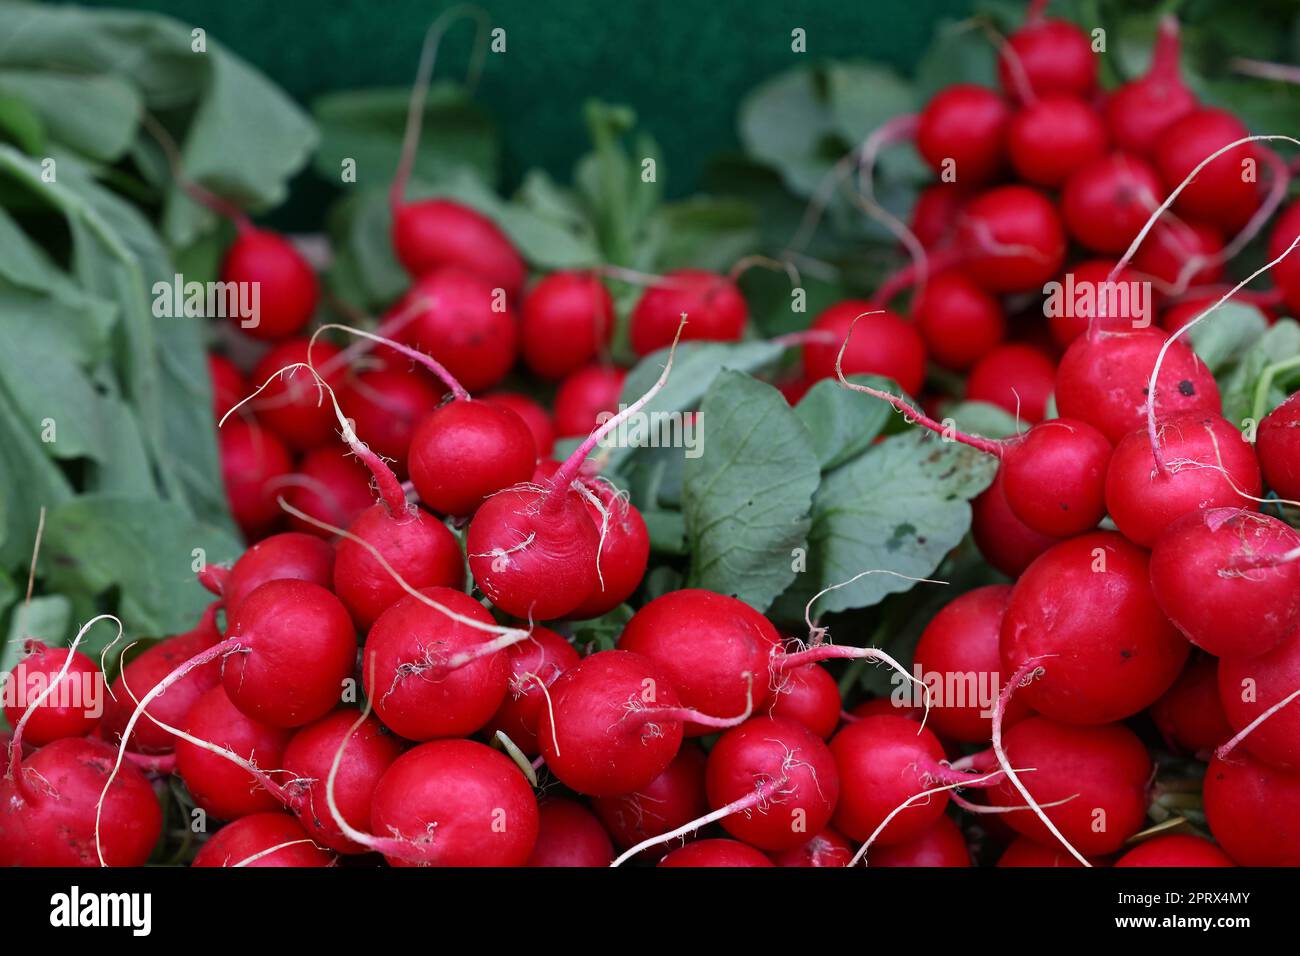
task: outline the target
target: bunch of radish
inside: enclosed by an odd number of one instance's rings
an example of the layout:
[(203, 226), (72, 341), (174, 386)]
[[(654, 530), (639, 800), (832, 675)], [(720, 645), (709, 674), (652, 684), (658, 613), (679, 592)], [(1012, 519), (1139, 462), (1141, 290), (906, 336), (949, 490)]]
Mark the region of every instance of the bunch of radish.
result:
[[(261, 321), (240, 333), (266, 344), (254, 363), (212, 356), (214, 406), (230, 508), (250, 545), (233, 565), (198, 572), (215, 599), (192, 631), (128, 650), (112, 684), (78, 646), (93, 620), (65, 650), (30, 641), (9, 682), (32, 691), (4, 714), (14, 730), (0, 788), (0, 865), (143, 865), (160, 839), (162, 780), (175, 775), (191, 799), (197, 866), (335, 866), (342, 857), (395, 866), (601, 866), (629, 861), (676, 866), (971, 866), (978, 856), (1005, 866), (1300, 865), (1300, 616), (1300, 535), (1282, 518), (1300, 496), (1300, 395), (1272, 410), (1248, 440), (1223, 416), (1218, 386), (1182, 336), (1233, 294), (1225, 267), (1259, 230), (1271, 224), (1274, 291), (1253, 296), (1265, 309), (1300, 308), (1300, 204), (1273, 218), (1286, 187), (1286, 165), (1232, 115), (1200, 104), (1179, 77), (1177, 22), (1164, 20), (1146, 76), (1104, 94), (1090, 37), (1036, 3), (1000, 50), (1000, 89), (955, 85), (871, 139), (864, 156), (906, 137), (934, 170), (906, 234), (914, 261), (869, 299), (833, 304), (797, 339), (802, 370), (788, 395), (826, 377), (890, 403), (916, 423), (998, 459), (997, 480), (974, 502), (973, 539), (986, 561), (1009, 580), (960, 594), (928, 622), (913, 658), (927, 685), (917, 701), (846, 700), (835, 671), (846, 658), (880, 662), (919, 682), (884, 651), (831, 643), (809, 614), (802, 640), (735, 597), (689, 588), (642, 601), (651, 541), (638, 507), (601, 475), (596, 445), (665, 386), (681, 340), (737, 341), (749, 334), (748, 306), (734, 276), (689, 269), (650, 278), (626, 321), (630, 351), (663, 365), (658, 382), (620, 411), (625, 372), (610, 357), (616, 311), (602, 271), (533, 275), (510, 239), (487, 215), (448, 199), (406, 201), (414, 135), (392, 186), (392, 244), (411, 286), (373, 326), (316, 323), (317, 277), (295, 248), (216, 196), (195, 195), (236, 223), (222, 278), (261, 283)], [(1203, 774), (1203, 833), (1186, 826), (1152, 836), (1153, 732)], [(1035, 317), (1045, 284), (1067, 280), (1080, 287), (1117, 280), (1152, 283), (1151, 309)], [(926, 412), (943, 404), (933, 365), (964, 377), (964, 397), (1003, 406), (1029, 427), (1003, 440), (964, 434)], [(577, 626), (629, 602), (637, 608), (609, 650), (575, 641)], [(77, 681), (106, 684), (102, 714), (65, 706), (60, 690)], [(551, 407), (501, 385), (516, 370), (554, 387)], [(919, 401), (847, 380), (860, 372), (887, 377)], [(956, 700), (944, 689), (966, 679), (992, 693)], [(562, 461), (550, 457), (557, 437), (581, 440)]]

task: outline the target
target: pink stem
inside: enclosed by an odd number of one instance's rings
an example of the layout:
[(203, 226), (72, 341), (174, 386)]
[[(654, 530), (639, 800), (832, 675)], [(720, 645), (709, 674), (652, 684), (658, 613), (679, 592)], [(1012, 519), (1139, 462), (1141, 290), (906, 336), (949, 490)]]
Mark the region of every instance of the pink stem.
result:
[(125, 758), (143, 772), (165, 776), (174, 772), (176, 764), (176, 758), (175, 753), (152, 755), (127, 752)]
[[(344, 325), (334, 324), (324, 326), (317, 330), (317, 335), (329, 329), (338, 329), (379, 343), (407, 357), (429, 369), (452, 393), (455, 400), (468, 400), (471, 396), (445, 366), (427, 354), (386, 337), (385, 333), (394, 327), (395, 323), (387, 323), (380, 326), (380, 334), (370, 333)], [(427, 300), (422, 300), (428, 308)]]
[(1180, 26), (1177, 16), (1168, 13), (1161, 19), (1147, 75), (1148, 78), (1162, 81), (1172, 85), (1183, 86), (1180, 71), (1181, 48), (1180, 37)]
[(242, 236), (255, 228), (245, 212), (234, 204), (192, 181), (182, 171), (182, 160), (176, 143), (164, 126), (146, 111), (141, 118), (142, 124), (154, 137), (163, 151), (173, 178), (179, 188), (197, 204), (231, 221)]
[(1215, 754), (1221, 760), (1226, 760), (1229, 754), (1261, 724), (1295, 700), (1300, 696), (1300, 688), (1267, 709), (1227, 742), (1215, 750)]
[(918, 767), (927, 779), (943, 784), (952, 784), (980, 788), (988, 788), (1000, 784), (1005, 777), (1000, 772), (993, 774), (981, 771), (964, 772), (952, 766), (943, 764), (933, 760), (918, 762)]
[(219, 597), (223, 596), (225, 587), (229, 577), (230, 569), (217, 565), (209, 564), (197, 573), (197, 579), (202, 586), (213, 594)]

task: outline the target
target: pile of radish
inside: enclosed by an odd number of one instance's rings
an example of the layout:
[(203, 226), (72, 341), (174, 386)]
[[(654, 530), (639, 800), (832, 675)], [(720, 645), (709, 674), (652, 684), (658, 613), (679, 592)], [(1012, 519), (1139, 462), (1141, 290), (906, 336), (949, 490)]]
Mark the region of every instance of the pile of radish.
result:
[[(792, 400), (824, 378), (893, 405), (912, 427), (929, 429), (997, 459), (997, 480), (973, 502), (972, 539), (1004, 582), (975, 588), (946, 601), (915, 644), (926, 692), (866, 700), (840, 679), (846, 659), (914, 672), (877, 648), (829, 643), (823, 627), (768, 618), (737, 598), (696, 588), (645, 597), (652, 542), (642, 512), (601, 473), (600, 441), (671, 382), (681, 341), (736, 342), (750, 336), (749, 307), (734, 276), (692, 269), (651, 277), (627, 317), (626, 343), (663, 368), (641, 396), (625, 394), (611, 346), (620, 320), (600, 271), (534, 273), (505, 232), (486, 215), (448, 199), (405, 198), (409, 161), (392, 184), (393, 246), (410, 289), (377, 322), (321, 323), (312, 265), (285, 238), (255, 226), (222, 199), (204, 197), (238, 224), (221, 275), (261, 283), (261, 322), (239, 332), (264, 344), (254, 365), (211, 355), (215, 415), (230, 510), (249, 542), (232, 567), (206, 566), (198, 580), (213, 593), (193, 631), (126, 652), (101, 715), (58, 705), (60, 682), (105, 680), (99, 663), (77, 650), (32, 644), (10, 679), (34, 690), (26, 707), (5, 708), (13, 729), (0, 794), (0, 865), (143, 866), (165, 826), (158, 794), (176, 780), (194, 807), (195, 866), (1300, 866), (1300, 393), (1253, 424), (1224, 419), (1220, 390), (1183, 330), (1215, 323), (1215, 307), (1236, 295), (1274, 319), (1300, 308), (1300, 203), (1284, 208), (1288, 168), (1273, 149), (1284, 136), (1254, 138), (1233, 115), (1201, 103), (1180, 79), (1178, 23), (1163, 20), (1148, 74), (1104, 92), (1089, 33), (1031, 3), (1024, 25), (1000, 42), (1000, 89), (958, 84), (893, 124), (864, 154), (906, 138), (934, 172), (908, 227), (912, 261), (868, 300), (837, 302), (791, 340), (799, 371), (782, 385)], [(1151, 283), (1150, 308), (1035, 315), (1045, 285)], [(1004, 408), (1026, 427), (1005, 438), (969, 434), (943, 420), (940, 382), (964, 381), (964, 397)], [(1268, 228), (1271, 290), (1242, 292), (1225, 276), (1235, 254)], [(629, 603), (635, 611), (609, 648), (573, 638), (580, 624)], [(1161, 784), (1164, 764), (1203, 778), (1190, 804)], [(554, 386), (551, 404), (502, 388), (516, 372)], [(949, 691), (966, 679), (982, 699), (957, 699)], [(849, 375), (885, 377), (897, 390), (862, 385)]]

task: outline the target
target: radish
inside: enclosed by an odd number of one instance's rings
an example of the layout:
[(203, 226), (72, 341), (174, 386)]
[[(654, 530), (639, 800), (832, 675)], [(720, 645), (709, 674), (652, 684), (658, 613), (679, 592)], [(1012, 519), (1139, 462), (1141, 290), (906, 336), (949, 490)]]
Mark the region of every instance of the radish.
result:
[(488, 725), (490, 731), (504, 733), (521, 752), (530, 757), (540, 754), (538, 735), (540, 721), (549, 719), (549, 688), (561, 674), (578, 664), (580, 656), (567, 640), (553, 631), (539, 626), (532, 629), (528, 639), (512, 645), (506, 651), (509, 673), (508, 693)]
[(1219, 751), (1222, 757), (1239, 742), (1254, 757), (1269, 766), (1291, 771), (1300, 771), (1300, 708), (1293, 703), (1300, 694), (1300, 629), (1268, 652), (1252, 658), (1220, 658), (1217, 677), (1220, 700), (1229, 723), (1238, 734)]
[(333, 819), (326, 796), (326, 784), (336, 755), (347, 737), (347, 748), (335, 781), (334, 798), (340, 814), (354, 827), (367, 827), (370, 821), (372, 797), (378, 781), (404, 749), (404, 744), (377, 720), (369, 716), (357, 726), (358, 712), (353, 708), (333, 712), (297, 731), (284, 750), (283, 769), (294, 778), (285, 786), (291, 796), (289, 807), (315, 843), (345, 854), (365, 853), (368, 848), (345, 837)]
[[(1147, 812), (1147, 790), (1152, 772), (1151, 760), (1143, 743), (1120, 723), (1080, 728), (1045, 718), (1033, 715), (1007, 730), (1004, 752), (1015, 766), (1036, 768), (1031, 772), (1021, 770), (1022, 781), (1067, 842), (1087, 857), (1115, 852), (1141, 828)], [(987, 791), (992, 806), (1020, 808), (999, 815), (1001, 819), (1018, 832), (1048, 846), (1055, 840), (1037, 814), (1024, 807), (1025, 799), (1007, 779)], [(1056, 662), (1049, 661), (1045, 665), (1049, 677)]]
[[(1269, 237), (1268, 248), (1269, 259), (1277, 259), (1300, 235), (1300, 201), (1290, 205), (1278, 218)], [(1300, 259), (1289, 258), (1275, 265), (1273, 278), (1275, 283), (1292, 314), (1300, 313)]]
[(1149, 709), (1152, 719), (1170, 750), (1198, 755), (1209, 753), (1234, 736), (1220, 701), (1215, 660), (1203, 655), (1192, 657), (1178, 681)]
[[(1099, 332), (1077, 338), (1062, 357), (1057, 373), (1055, 397), (1061, 416), (1079, 419), (1097, 428), (1111, 443), (1117, 443), (1143, 425), (1149, 377), (1168, 335), (1158, 329), (1151, 328), (1126, 332)], [(1220, 406), (1219, 388), (1205, 365), (1188, 347), (1176, 342), (1167, 350), (1164, 361), (1165, 380), (1156, 389), (1156, 407), (1162, 417), (1194, 412), (1218, 415)]]
[(590, 273), (560, 271), (544, 277), (526, 294), (521, 309), (521, 350), (525, 364), (540, 378), (559, 380), (594, 361), (608, 350), (614, 323), (614, 306), (610, 294), (598, 277)]
[(540, 720), (539, 742), (547, 767), (562, 783), (579, 793), (602, 798), (629, 793), (649, 784), (667, 768), (681, 745), (685, 721), (721, 728), (744, 722), (752, 708), (731, 719), (711, 717), (681, 705), (668, 675), (651, 659), (622, 649), (595, 653), (564, 673), (549, 689), (552, 702), (550, 720)]
[(1197, 836), (1175, 833), (1159, 835), (1144, 841), (1118, 859), (1113, 866), (1120, 867), (1230, 867), (1235, 865), (1228, 856), (1212, 843)]
[[(926, 354), (924, 341), (914, 326), (891, 312), (873, 309), (870, 303), (860, 300), (847, 300), (828, 307), (813, 322), (810, 330), (822, 334), (821, 338), (807, 341), (803, 348), (803, 366), (805, 377), (814, 381), (835, 376), (837, 356), (841, 354), (845, 374), (876, 374), (892, 379), (908, 394), (918, 395), (924, 383)], [(844, 345), (856, 323), (858, 335), (846, 349)]]
[(585, 498), (589, 518), (600, 534), (597, 583), (588, 596), (569, 616), (578, 619), (598, 617), (611, 611), (632, 596), (644, 578), (650, 554), (649, 534), (640, 512), (627, 497), (607, 484), (593, 482), (585, 488), (592, 494)]
[(990, 565), (1009, 577), (1017, 577), (1031, 562), (1059, 540), (1035, 531), (1017, 518), (1010, 508), (1003, 487), (1004, 473), (1000, 468), (992, 484), (971, 502), (972, 516), (972, 535), (980, 553)]
[(983, 356), (972, 369), (967, 380), (966, 399), (993, 404), (1031, 423), (1040, 422), (1045, 416), (1047, 402), (1051, 395), (1056, 371), (1055, 363), (1045, 353), (1034, 347), (1021, 344), (1004, 344), (996, 347)]
[[(748, 322), (748, 308), (744, 298), (734, 281), (728, 277), (697, 269), (681, 269), (667, 274), (647, 288), (632, 311), (629, 328), (630, 344), (638, 356), (645, 356), (672, 345), (677, 334), (686, 341), (740, 341)], [(683, 314), (690, 318), (686, 327), (679, 330)]]
[[(253, 380), (264, 384), (250, 405), (259, 423), (272, 432), (290, 449), (304, 451), (323, 445), (333, 437), (335, 422), (329, 403), (322, 400), (322, 391), (317, 382), (322, 380), (336, 390), (343, 381), (343, 371), (338, 358), (340, 350), (331, 343), (297, 338), (277, 345), (265, 354), (252, 371)], [(315, 373), (311, 368), (294, 367), (308, 362), (310, 356), (317, 364)]]
[(1161, 612), (1151, 591), (1147, 553), (1114, 532), (1100, 531), (1078, 536), (1053, 546), (1030, 565), (1013, 588), (1002, 625), (999, 645), (1004, 668), (1012, 673), (1034, 658), (1051, 658), (1041, 679), (1020, 691), (1025, 702), (1037, 712), (1063, 722), (1100, 725), (1132, 715), (1153, 703), (1174, 683), (1190, 652), (1187, 644)]
[[(991, 739), (991, 713), (1002, 683), (1000, 678), (999, 633), (1012, 588), (1005, 585), (992, 585), (971, 590), (947, 604), (929, 623), (923, 631), (914, 651), (915, 666), (930, 687), (932, 703), (929, 719), (940, 736), (961, 742), (980, 743)], [(1006, 719), (1008, 725), (1026, 716), (1030, 709), (1017, 698), (1010, 706)]]
[(1300, 774), (1272, 768), (1249, 755), (1237, 752), (1229, 759), (1213, 757), (1206, 771), (1203, 794), (1206, 821), (1218, 843), (1233, 861), (1241, 866), (1300, 866)]
[(606, 867), (614, 856), (610, 838), (594, 815), (580, 804), (570, 800), (554, 798), (540, 802), (538, 836), (531, 855), (525, 865), (531, 867)]
[(853, 855), (853, 849), (845, 838), (834, 830), (828, 827), (800, 846), (793, 849), (772, 854), (771, 858), (778, 867), (844, 867), (848, 865)]
[(1170, 620), (1194, 644), (1219, 657), (1252, 658), (1267, 652), (1300, 625), (1300, 564), (1283, 559), (1300, 545), (1300, 537), (1286, 523), (1262, 514), (1228, 507), (1188, 512), (1170, 524), (1155, 540), (1151, 557), (1151, 579), (1154, 596)]
[[(346, 527), (373, 503), (374, 496), (371, 487), (371, 475), (361, 463), (332, 448), (321, 447), (308, 452), (301, 460), (291, 481), (292, 485), (285, 493), (286, 500), (298, 510), (305, 512), (329, 524)], [(289, 522), (296, 530), (322, 537), (330, 533), (291, 515)]]
[(929, 249), (939, 245), (952, 235), (960, 209), (965, 197), (956, 184), (938, 183), (925, 187), (920, 191), (913, 209), (909, 228), (924, 248)]
[(440, 405), (440, 392), (422, 376), (393, 367), (380, 368), (362, 373), (348, 380), (339, 399), (345, 415), (351, 419), (358, 434), (365, 435), (368, 445), (379, 455), (392, 461), (394, 470), (400, 474), (406, 474), (406, 458), (412, 437), (419, 422)]
[(1160, 219), (1133, 257), (1133, 266), (1138, 272), (1159, 281), (1161, 292), (1168, 295), (1179, 294), (1192, 286), (1210, 285), (1222, 281), (1224, 274), (1223, 266), (1225, 243), (1222, 235), (1215, 227), (1199, 222), (1167, 222)]
[(1259, 424), (1256, 439), (1256, 448), (1265, 483), (1283, 499), (1300, 499), (1300, 391), (1272, 410)]
[(526, 636), (526, 632), (500, 628), (479, 602), (456, 590), (431, 586), (398, 601), (381, 614), (369, 630), (364, 651), (364, 683), (379, 719), (396, 733), (408, 739), (420, 741), (469, 735), (484, 726), (500, 707), (506, 695), (509, 676), (508, 660), (501, 650)]
[(1105, 154), (1107, 144), (1107, 130), (1101, 118), (1087, 102), (1074, 96), (1057, 94), (1044, 97), (1022, 107), (1011, 120), (1008, 129), (1008, 153), (1013, 167), (1020, 178), (1033, 185), (1051, 188), (1061, 187), (1073, 172)]
[(315, 311), (319, 295), (318, 281), (310, 265), (287, 239), (271, 231), (254, 228), (242, 214), (236, 220), (238, 231), (222, 262), (220, 278), (223, 283), (234, 283), (243, 288), (257, 288), (258, 309), (252, 323), (233, 312), (230, 319), (246, 336), (265, 341), (279, 341), (295, 335), (306, 326)]
[(246, 394), (248, 387), (241, 371), (228, 359), (211, 352), (208, 356), (209, 379), (212, 391), (212, 403), (214, 419), (220, 419)]
[(1081, 420), (1058, 418), (1031, 428), (1020, 440), (1007, 445), (1003, 457), (1002, 488), (1012, 514), (1035, 532), (1054, 538), (1064, 538), (1093, 529), (1105, 514), (1104, 484), (1112, 456), (1111, 446), (1101, 432)]
[(770, 867), (775, 865), (759, 851), (741, 842), (725, 839), (708, 839), (692, 842), (668, 854), (658, 865), (662, 867)]
[(427, 742), (401, 755), (385, 773), (374, 790), (371, 819), (373, 832), (392, 835), (376, 843), (391, 866), (429, 865), (442, 866), (522, 866), (528, 861), (538, 836), (539, 822), (537, 802), (524, 776), (508, 757), (479, 743), (458, 739)]
[[(293, 734), (291, 730), (262, 724), (244, 715), (231, 701), (224, 688), (219, 685), (198, 698), (188, 712), (184, 727), (188, 735), (212, 746), (204, 747), (183, 738), (176, 742), (176, 771), (199, 807), (217, 819), (232, 820), (251, 814), (282, 809), (283, 793), (274, 787), (268, 790), (265, 773), (279, 769), (286, 748)], [(223, 754), (222, 750), (228, 751), (260, 770), (255, 774)], [(140, 697), (147, 706), (147, 694)]]
[[(105, 703), (99, 736), (111, 743), (119, 742), (139, 699), (183, 662), (219, 642), (222, 637), (216, 626), (215, 617), (219, 603), (214, 602), (205, 612), (198, 626), (192, 631), (165, 639), (134, 656), (124, 651), (122, 671), (112, 685), (110, 697)], [(221, 683), (220, 667), (213, 661), (187, 672), (183, 679), (171, 685), (167, 693), (155, 699), (147, 709), (147, 715), (171, 724), (183, 724), (191, 707), (198, 698)], [(175, 749), (175, 737), (149, 719), (138, 725), (127, 744), (129, 751), (141, 754), (171, 754)]]
[(1072, 23), (1045, 17), (1042, 12), (1048, 0), (1031, 0), (1024, 25), (1009, 36), (1005, 47), (999, 51), (998, 73), (1001, 84), (1007, 94), (1025, 99), (1027, 95), (1067, 94), (1082, 97), (1090, 96), (1096, 84), (1097, 64), (1089, 36)]
[[(773, 625), (762, 615), (739, 599), (700, 589), (682, 589), (668, 593), (646, 604), (628, 621), (618, 641), (618, 648), (650, 659), (665, 672), (684, 705), (711, 714), (728, 714), (741, 711), (752, 688), (754, 710), (762, 710), (772, 697), (768, 676), (773, 655), (781, 653), (781, 637)], [(714, 732), (709, 725), (686, 725), (687, 736), (699, 736)]]
[(964, 206), (959, 218), (957, 241), (962, 252), (961, 269), (984, 289), (994, 293), (1026, 292), (1039, 288), (1060, 271), (1066, 252), (1066, 238), (1060, 216), (1051, 200), (1034, 189), (1019, 184), (993, 188), (977, 196)]
[[(1246, 162), (1259, 163), (1260, 157), (1254, 144), (1247, 143), (1235, 147), (1201, 166), (1179, 195), (1175, 204), (1180, 213), (1230, 231), (1241, 228), (1250, 218), (1261, 202), (1258, 179), (1243, 175)], [(1203, 107), (1191, 111), (1169, 126), (1158, 139), (1154, 154), (1155, 161), (1167, 187), (1173, 189), (1190, 177), (1195, 169), (1218, 150), (1250, 135), (1244, 124), (1232, 114), (1224, 110)]]
[(944, 183), (956, 182), (964, 189), (983, 185), (993, 179), (1005, 165), (1007, 129), (1011, 113), (1004, 99), (991, 90), (971, 84), (953, 84), (935, 95), (918, 117), (916, 132), (916, 149), (936, 173), (945, 178)]
[(52, 648), (37, 640), (28, 638), (23, 641), (24, 656), (7, 675), (4, 684), (4, 719), (14, 728), (26, 716), (25, 740), (39, 747), (64, 738), (87, 736), (99, 725), (105, 704), (105, 687), (104, 676), (94, 661), (74, 649)]
[(1160, 449), (1156, 458), (1146, 428), (1136, 430), (1119, 442), (1107, 468), (1105, 495), (1108, 512), (1121, 532), (1133, 542), (1150, 548), (1168, 526), (1182, 516), (1212, 508), (1246, 507), (1261, 491), (1259, 467), (1253, 451), (1232, 424), (1217, 416), (1196, 413), (1164, 417), (1160, 425)]
[(555, 396), (553, 409), (555, 434), (560, 438), (586, 435), (597, 426), (601, 412), (615, 413), (618, 409), (620, 396), (627, 372), (622, 369), (600, 365), (591, 365), (571, 373), (561, 382)]
[(517, 392), (497, 391), (483, 396), (483, 401), (511, 410), (523, 421), (534, 438), (539, 458), (547, 457), (552, 453), (555, 438), (554, 429), (550, 415), (540, 404), (527, 396)]
[(593, 801), (593, 808), (617, 844), (625, 849), (681, 827), (708, 812), (705, 790), (705, 756), (697, 746), (688, 742), (684, 744), (668, 766), (654, 779), (630, 792), (607, 797), (596, 797)]
[(1105, 103), (1105, 117), (1110, 136), (1121, 150), (1140, 155), (1149, 155), (1154, 152), (1162, 136), (1171, 125), (1196, 108), (1197, 100), (1183, 82), (1180, 73), (1180, 44), (1178, 19), (1172, 15), (1165, 15), (1161, 20), (1147, 73), (1143, 77), (1124, 84), (1110, 94)]
[(268, 537), (248, 548), (222, 578), (220, 590), (228, 616), (233, 614), (249, 594), (268, 581), (288, 579), (306, 581), (328, 588), (332, 580), (335, 562), (335, 553), (333, 547), (314, 536), (299, 532), (287, 532)]
[(964, 370), (980, 360), (1002, 341), (1006, 333), (1006, 322), (1001, 305), (996, 299), (959, 271), (949, 270), (930, 278), (918, 298), (912, 314), (924, 339), (926, 351), (937, 363), (951, 369)]
[(782, 683), (776, 688), (768, 711), (771, 717), (785, 718), (800, 724), (823, 740), (829, 739), (839, 725), (842, 701), (837, 682), (826, 669), (815, 663), (786, 669)]
[(280, 812), (268, 812), (245, 816), (221, 828), (201, 847), (191, 866), (198, 867), (326, 867), (334, 865), (334, 856), (313, 843), (306, 830), (290, 815)]
[[(1149, 327), (1154, 319), (1150, 298), (1141, 296), (1140, 285), (1146, 278), (1128, 267), (1115, 272), (1116, 261), (1107, 259), (1091, 259), (1068, 266), (1063, 283), (1072, 283), (1076, 296), (1081, 292), (1087, 297), (1080, 302), (1076, 297), (1074, 307), (1050, 310), (1048, 319), (1053, 339), (1062, 348), (1066, 348), (1094, 325), (1098, 329), (1121, 331)], [(1111, 314), (1109, 290), (1126, 294), (1120, 305), (1128, 305), (1121, 311)]]
[(970, 853), (961, 829), (947, 816), (941, 816), (932, 827), (914, 839), (905, 843), (879, 847), (871, 857), (871, 867), (903, 867), (958, 868), (971, 866)]
[(231, 514), (246, 536), (255, 539), (271, 529), (281, 516), (276, 502), (276, 487), (292, 470), (290, 457), (284, 446), (273, 434), (254, 424), (237, 420), (218, 430), (218, 440), (222, 477)]
[(1069, 854), (1060, 850), (1059, 845), (1053, 840), (1054, 846), (1046, 846), (1022, 835), (1009, 845), (1000, 856), (996, 865), (1000, 868), (1015, 867), (1079, 867), (1083, 865)]
[(1061, 210), (1065, 224), (1071, 236), (1092, 251), (1100, 253), (1119, 253), (1126, 250), (1166, 191), (1155, 168), (1138, 156), (1116, 152), (1085, 164), (1069, 176), (1062, 193)]

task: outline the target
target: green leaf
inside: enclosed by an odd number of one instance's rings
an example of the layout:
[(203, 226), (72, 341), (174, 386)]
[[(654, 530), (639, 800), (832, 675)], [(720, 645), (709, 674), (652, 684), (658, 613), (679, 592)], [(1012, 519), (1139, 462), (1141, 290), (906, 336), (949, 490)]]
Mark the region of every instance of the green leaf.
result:
[[(23, 601), (16, 604), (10, 620), (7, 637), (4, 645), (0, 650), (0, 673), (8, 673), (24, 655), (23, 642), (26, 638), (33, 638), (53, 647), (67, 646), (75, 632), (73, 625), (73, 610), (69, 599), (62, 595), (33, 596), (29, 606), (25, 607)], [(111, 626), (110, 622), (104, 625), (106, 629)]]
[[(807, 568), (775, 605), (778, 618), (800, 619), (805, 603), (819, 591), (844, 582), (867, 570), (891, 571), (916, 577), (930, 576), (949, 551), (959, 543), (971, 524), (969, 500), (990, 484), (996, 471), (997, 461), (970, 448), (915, 429), (887, 439), (853, 461), (827, 474), (814, 498)], [(888, 574), (874, 574), (824, 595), (817, 605), (822, 613), (872, 606), (889, 594), (909, 590), (913, 582)]]
[(37, 155), (43, 150), (46, 139), (46, 133), (40, 117), (32, 107), (22, 99), (12, 95), (0, 95), (0, 139), (6, 139), (30, 155)]
[(843, 155), (847, 145), (841, 137), (818, 72), (813, 68), (800, 67), (780, 74), (759, 85), (742, 101), (738, 116), (738, 128), (741, 141), (749, 155), (779, 171), (787, 187), (800, 196), (811, 196), (833, 163)]
[[(866, 394), (847, 389), (833, 379), (825, 379), (816, 383), (795, 406), (795, 412), (809, 432), (817, 461), (823, 470), (833, 469), (866, 450), (879, 435), (887, 422), (892, 410), (887, 403)], [(849, 376), (850, 381), (885, 390), (897, 389), (892, 382), (876, 376)]]
[(664, 206), (658, 210), (650, 225), (651, 242), (655, 247), (654, 269), (659, 272), (686, 267), (724, 272), (744, 256), (755, 252), (760, 244), (757, 210), (750, 204), (741, 200), (707, 197), (696, 197), (685, 201)]
[(945, 21), (940, 24), (933, 41), (918, 62), (915, 73), (918, 100), (925, 102), (946, 87), (960, 83), (967, 83), (997, 88), (997, 52), (983, 31), (973, 27), (970, 21), (959, 22)]
[(1253, 344), (1221, 382), (1224, 416), (1233, 423), (1242, 424), (1248, 419), (1257, 420), (1286, 398), (1289, 393), (1284, 385), (1295, 380), (1300, 372), (1300, 325), (1294, 319), (1282, 319), (1270, 328)]
[(38, 114), (49, 137), (93, 160), (114, 162), (125, 154), (133, 141), (143, 106), (139, 92), (122, 77), (106, 74), (74, 75), (27, 69), (0, 69), (0, 94), (23, 100)]
[(589, 647), (593, 651), (613, 649), (619, 636), (633, 614), (632, 608), (626, 604), (622, 604), (601, 617), (578, 622), (573, 625), (574, 644), (582, 651)]
[(1015, 416), (1001, 407), (990, 403), (975, 401), (965, 401), (945, 410), (944, 419), (951, 419), (962, 433), (996, 439), (1009, 437), (1020, 433), (1025, 430), (1022, 423), (1017, 423)]
[(699, 426), (704, 430), (703, 454), (686, 462), (683, 509), (692, 558), (687, 585), (738, 597), (762, 612), (791, 583), (795, 575), (793, 561), (796, 551), (803, 548), (810, 523), (809, 508), (820, 474), (810, 435), (778, 390), (741, 372), (726, 370), (720, 372), (704, 397)]
[(1263, 334), (1269, 327), (1268, 321), (1257, 307), (1242, 303), (1226, 302), (1185, 334), (1195, 352), (1216, 376), (1239, 360)]

